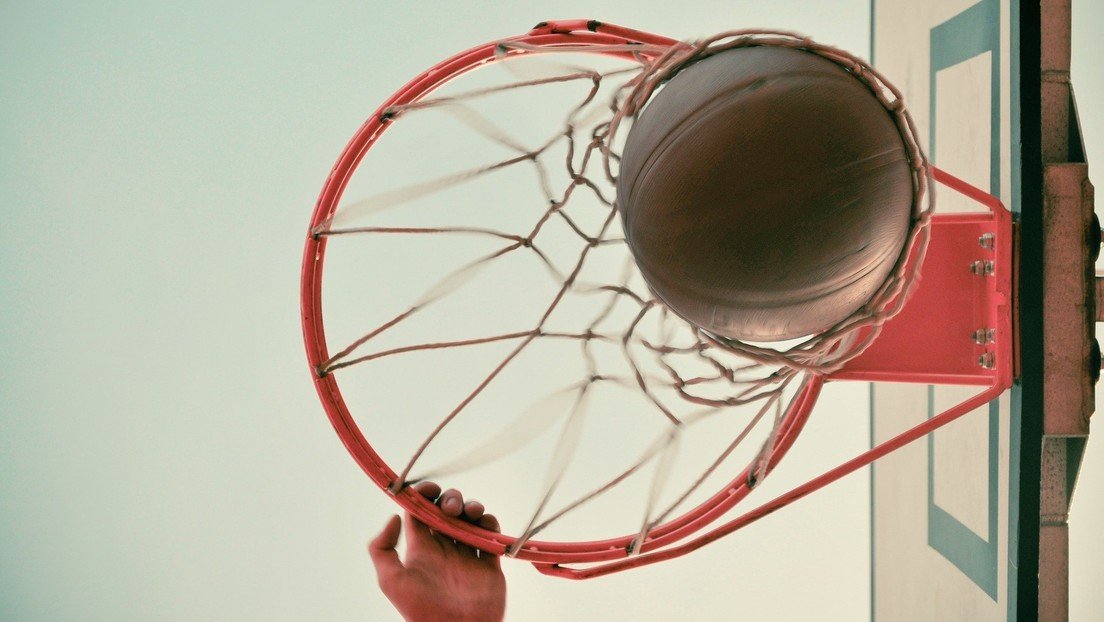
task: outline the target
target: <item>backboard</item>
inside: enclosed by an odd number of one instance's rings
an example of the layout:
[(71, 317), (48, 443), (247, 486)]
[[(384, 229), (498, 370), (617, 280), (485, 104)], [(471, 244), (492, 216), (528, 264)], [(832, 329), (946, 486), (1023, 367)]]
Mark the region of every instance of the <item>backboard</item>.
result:
[[(1038, 549), (1038, 456), (1028, 456), (1024, 438), (1039, 440), (1032, 405), (1041, 396), (1039, 366), (1025, 363), (1016, 385), (997, 400), (874, 464), (871, 473), (872, 509), (872, 618), (883, 620), (989, 620), (1029, 618), (1035, 609), (1037, 559), (1020, 559)], [(1024, 244), (1033, 244), (1030, 210), (1039, 210), (1031, 189), (1038, 182), (1025, 174), (1025, 162), (1039, 162), (1038, 143), (1025, 138), (1036, 119), (1020, 105), (1026, 92), (1039, 93), (1038, 73), (1024, 72), (1023, 67), (1039, 67), (1039, 49), (1025, 42), (1038, 35), (1038, 16), (1031, 17), (1017, 0), (873, 0), (871, 8), (871, 62), (903, 91), (933, 164), (996, 196), (1018, 217)], [(976, 387), (881, 384), (871, 387), (871, 443), (881, 442), (977, 392)], [(969, 211), (973, 208), (946, 191), (938, 197), (937, 212)], [(1021, 328), (1038, 319), (1039, 312), (1021, 303)], [(1029, 338), (1020, 346), (1027, 361), (1036, 346)], [(1031, 279), (1021, 279), (1020, 300), (1030, 299), (1025, 289)]]

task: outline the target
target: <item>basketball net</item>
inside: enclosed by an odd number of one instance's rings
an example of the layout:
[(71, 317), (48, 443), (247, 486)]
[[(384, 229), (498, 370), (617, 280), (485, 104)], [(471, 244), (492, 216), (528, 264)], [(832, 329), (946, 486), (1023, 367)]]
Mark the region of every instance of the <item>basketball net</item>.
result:
[[(478, 547), (538, 561), (588, 562), (645, 552), (675, 541), (719, 516), (766, 478), (799, 433), (823, 378), (863, 352), (877, 336), (882, 325), (902, 309), (926, 251), (933, 202), (928, 163), (900, 93), (867, 63), (845, 52), (787, 32), (742, 30), (722, 33), (695, 43), (574, 42), (537, 43), (521, 38), (499, 42), (490, 61), (587, 53), (611, 56), (636, 63), (608, 70), (554, 64), (552, 73), (440, 95), (430, 88), (410, 101), (386, 105), (375, 120), (374, 135), (353, 153), (354, 168), (378, 135), (434, 111), (447, 114), (506, 153), (504, 157), (342, 205), (317, 212), (311, 235), (324, 243), (341, 237), (369, 245), (382, 238), (486, 241), (489, 251), (452, 267), (347, 342), (326, 344), (330, 354), (315, 367), (320, 378), (366, 366), (384, 366), (405, 356), (498, 347), (502, 354), (455, 403), (439, 412), (428, 433), (394, 469), (366, 443), (370, 474), (409, 507), (422, 507), (406, 492), (411, 484), (429, 479), (443, 481), (517, 451), (549, 429), (557, 429), (536, 505), (513, 537), (460, 528), (452, 535)], [(750, 343), (714, 335), (677, 317), (646, 289), (628, 252), (619, 225), (615, 193), (622, 138), (656, 91), (687, 64), (727, 50), (751, 46), (783, 46), (828, 58), (866, 86), (896, 122), (911, 166), (914, 192), (911, 230), (892, 271), (870, 299), (847, 318), (817, 334), (786, 344)], [(386, 338), (451, 299), (502, 262), (518, 260), (521, 255), (539, 265), (552, 286), (528, 318), (510, 317), (508, 330), (443, 339), (407, 338), (382, 345)], [(662, 425), (632, 460), (564, 502), (556, 496), (583, 434), (590, 397), (602, 386), (635, 393)], [(574, 344), (579, 363), (560, 374), (559, 387), (512, 407), (519, 414), (458, 455), (427, 465), (426, 457), (439, 439), (498, 383), (509, 382), (506, 372), (528, 351), (548, 342)], [(376, 218), (400, 207), (483, 181), (514, 167), (531, 169), (545, 207), (517, 226), (392, 221)], [(533, 540), (551, 525), (651, 466), (653, 475), (638, 528), (631, 536), (577, 549)], [(515, 91), (570, 84), (584, 85), (561, 126), (534, 147), (517, 139), (478, 109), (480, 102)], [(742, 425), (696, 476), (669, 483), (669, 467), (687, 430), (722, 413), (737, 413)], [(748, 441), (756, 443), (746, 467), (718, 493), (685, 514), (678, 514)], [(560, 309), (577, 303), (587, 310), (573, 326), (556, 320)], [(628, 545), (610, 554), (598, 553), (609, 542)], [(566, 234), (549, 243), (546, 233), (553, 227)], [(617, 269), (591, 270), (594, 262), (612, 263)], [(586, 197), (585, 217), (575, 208)]]

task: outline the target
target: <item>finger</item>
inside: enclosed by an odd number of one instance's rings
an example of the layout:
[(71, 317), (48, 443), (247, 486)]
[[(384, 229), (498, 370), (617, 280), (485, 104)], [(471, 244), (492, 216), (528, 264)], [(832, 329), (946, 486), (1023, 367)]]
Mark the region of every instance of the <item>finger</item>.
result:
[[(496, 533), (502, 531), (498, 520), (493, 514), (485, 514), (475, 523), (483, 528)], [(477, 557), (490, 567), (496, 569), (500, 569), (500, 559), (499, 555), (492, 554), (477, 551)]]
[(413, 558), (418, 556), (429, 547), (439, 546), (439, 542), (434, 533), (430, 528), (408, 512), (405, 516), (407, 555), (408, 561)]
[(377, 577), (381, 587), (392, 582), (397, 575), (403, 571), (404, 567), (395, 548), (401, 531), (401, 522), (398, 515), (393, 515), (378, 535), (368, 544), (368, 551), (375, 567), (377, 573)]
[(463, 498), (460, 492), (454, 489), (450, 489), (442, 493), (438, 500), (438, 504), (445, 515), (452, 517), (459, 517), (463, 510)]
[(441, 487), (434, 482), (426, 481), (414, 485), (414, 489), (427, 499), (434, 502), (441, 494)]
[(463, 506), (463, 517), (472, 522), (478, 521), (485, 514), (485, 507), (479, 501), (473, 500), (468, 500)]
[(498, 520), (493, 514), (485, 514), (476, 521), (476, 524), (485, 529), (495, 532), (500, 532), (501, 528)]

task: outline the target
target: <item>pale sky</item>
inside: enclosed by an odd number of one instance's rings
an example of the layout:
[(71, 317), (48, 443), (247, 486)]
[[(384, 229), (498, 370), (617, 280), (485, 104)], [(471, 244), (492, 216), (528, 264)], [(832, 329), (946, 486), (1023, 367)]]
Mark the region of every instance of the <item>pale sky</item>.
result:
[[(549, 17), (595, 18), (687, 40), (734, 27), (775, 27), (799, 31), (866, 57), (870, 48), (867, 1), (710, 1), (693, 4), (612, 0), (601, 3), (523, 1), (481, 6), (472, 3), (280, 2), (191, 2), (184, 6), (131, 2), (2, 4), (0, 23), (0, 204), (6, 217), (0, 236), (0, 535), (0, 618), (7, 620), (399, 620), (378, 589), (364, 546), (396, 509), (349, 458), (319, 406), (305, 361), (299, 322), (299, 268), (303, 238), (317, 193), (345, 142), (375, 106), (414, 74), (463, 48), (518, 33)], [(565, 582), (540, 575), (524, 562), (506, 560), (510, 620), (579, 620), (866, 619), (870, 608), (869, 479), (862, 471), (736, 534), (681, 559), (591, 582)], [(780, 490), (805, 480), (868, 447), (868, 388), (854, 383), (827, 390), (794, 451), (770, 482)], [(1100, 559), (1104, 559), (1104, 453), (1091, 441), (1071, 515), (1071, 610), (1076, 620), (1104, 610)], [(1103, 55), (1104, 8), (1084, 1), (1075, 8), (1074, 78), (1091, 162), (1104, 158), (1104, 119), (1088, 114), (1104, 96), (1104, 78), (1089, 65)]]

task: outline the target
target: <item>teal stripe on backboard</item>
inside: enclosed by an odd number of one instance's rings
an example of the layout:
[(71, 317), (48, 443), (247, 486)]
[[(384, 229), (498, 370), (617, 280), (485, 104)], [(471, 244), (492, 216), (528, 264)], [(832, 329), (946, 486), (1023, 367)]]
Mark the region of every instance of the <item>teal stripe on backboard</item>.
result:
[[(939, 72), (986, 53), (991, 54), (990, 73), (991, 106), (990, 123), (990, 166), (989, 193), (999, 196), (1001, 184), (1001, 101), (1000, 6), (996, 0), (983, 0), (930, 30), (929, 94), (930, 132), (929, 141), (931, 157), (936, 160), (937, 96), (937, 77)], [(999, 404), (995, 401), (989, 406), (987, 489), (987, 534), (977, 534), (935, 502), (934, 470), (936, 434), (928, 435), (928, 544), (953, 564), (993, 599), (997, 601), (997, 489), (999, 450)], [(928, 401), (929, 417), (934, 416), (934, 387), (929, 387)]]

